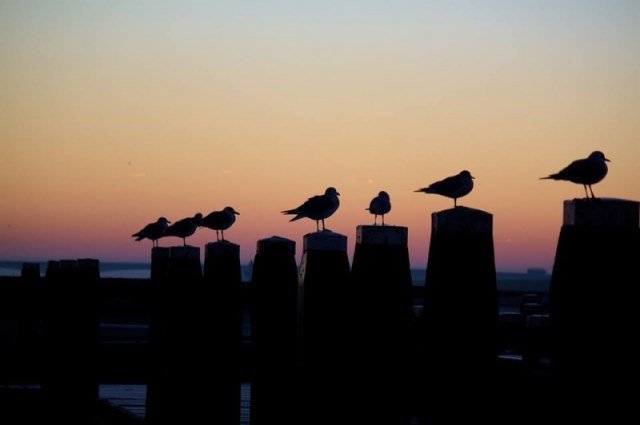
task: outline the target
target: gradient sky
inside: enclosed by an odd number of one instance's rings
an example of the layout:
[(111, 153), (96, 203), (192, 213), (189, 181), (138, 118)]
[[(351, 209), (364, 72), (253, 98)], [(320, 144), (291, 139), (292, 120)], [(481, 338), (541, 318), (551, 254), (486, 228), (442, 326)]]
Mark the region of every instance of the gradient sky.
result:
[[(30, 260), (93, 257), (106, 261), (148, 261), (150, 241), (135, 243), (129, 235), (161, 215), (173, 220), (232, 206), (242, 214), (226, 237), (242, 245), (242, 261), (252, 259), (257, 239), (275, 234), (297, 240), (299, 256), (303, 234), (316, 229), (309, 219), (291, 223), (279, 213), (334, 185), (341, 193), (341, 208), (327, 222), (328, 228), (348, 235), (352, 254), (356, 225), (373, 221), (365, 208), (380, 189), (390, 193), (393, 206), (386, 223), (408, 226), (412, 267), (425, 267), (430, 229), (430, 213), (453, 206), (449, 199), (412, 191), (467, 168), (476, 176), (476, 188), (460, 204), (493, 212), (497, 268), (517, 271), (536, 266), (551, 268), (561, 222), (563, 200), (583, 196), (581, 185), (537, 180), (598, 148), (611, 159), (609, 176), (593, 189), (599, 197), (640, 198), (640, 1), (247, 1), (0, 1), (0, 259)], [(213, 231), (202, 229), (188, 241), (199, 246), (216, 238)], [(165, 246), (179, 241), (171, 237), (160, 242)]]

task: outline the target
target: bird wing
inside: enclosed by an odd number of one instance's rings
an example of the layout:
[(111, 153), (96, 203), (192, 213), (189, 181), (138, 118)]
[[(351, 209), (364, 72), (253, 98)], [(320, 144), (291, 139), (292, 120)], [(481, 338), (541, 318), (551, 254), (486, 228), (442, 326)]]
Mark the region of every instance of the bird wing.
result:
[(142, 229), (136, 233), (131, 235), (132, 237), (136, 237), (140, 238), (138, 240), (144, 239), (146, 236), (153, 228), (154, 223), (146, 225), (143, 229)]
[(369, 208), (365, 209), (371, 211), (372, 213), (377, 214), (377, 212), (380, 208), (380, 199), (377, 197), (376, 197), (371, 200)]
[(166, 235), (171, 236), (176, 236), (183, 231), (184, 231), (185, 227), (190, 219), (191, 218), (186, 218), (175, 222), (170, 226), (168, 227), (166, 231)]
[(213, 227), (222, 225), (224, 221), (224, 213), (223, 213), (219, 211), (216, 211), (211, 213), (201, 220), (200, 225), (202, 226), (209, 227), (209, 226)]
[(439, 181), (435, 182), (423, 190), (424, 192), (429, 193), (447, 193), (459, 190), (462, 185), (461, 179), (458, 178), (458, 176), (451, 176)]
[(581, 177), (585, 171), (587, 167), (587, 163), (584, 159), (580, 159), (572, 162), (567, 166), (558, 172), (550, 175), (545, 178), (567, 180), (572, 178)]
[(326, 196), (322, 195), (318, 195), (308, 199), (299, 209), (303, 212), (319, 212), (328, 210), (333, 208), (333, 204), (330, 198)]
[(296, 208), (288, 210), (282, 211), (283, 214), (298, 214), (303, 216), (307, 214), (319, 211), (324, 211), (332, 208), (333, 204), (331, 200), (327, 197), (323, 195), (318, 195), (310, 198), (301, 205)]

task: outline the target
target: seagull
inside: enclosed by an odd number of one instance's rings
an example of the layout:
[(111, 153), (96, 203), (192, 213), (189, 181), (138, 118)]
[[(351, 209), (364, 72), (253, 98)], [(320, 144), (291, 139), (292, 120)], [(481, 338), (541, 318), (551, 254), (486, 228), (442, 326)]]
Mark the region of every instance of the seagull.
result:
[(457, 207), (457, 199), (470, 193), (474, 185), (473, 180), (474, 178), (469, 171), (465, 170), (456, 175), (448, 177), (440, 181), (433, 183), (427, 187), (414, 191), (416, 192), (420, 192), (437, 194), (454, 199), (454, 207)]
[(295, 221), (305, 217), (309, 218), (316, 221), (317, 231), (319, 231), (319, 225), (318, 223), (321, 219), (323, 230), (326, 230), (324, 220), (333, 214), (339, 208), (339, 201), (338, 196), (340, 195), (333, 186), (326, 189), (324, 194), (311, 197), (301, 205), (293, 209), (282, 211), (283, 214), (295, 215), (296, 216), (289, 221)]
[(190, 236), (194, 234), (199, 224), (202, 219), (202, 213), (198, 213), (193, 217), (188, 217), (178, 221), (173, 224), (167, 228), (166, 235), (171, 236), (179, 237), (183, 239), (183, 246), (186, 246), (186, 242), (185, 238)]
[(152, 240), (153, 246), (157, 248), (158, 244), (157, 240), (162, 237), (166, 236), (167, 224), (171, 222), (164, 217), (160, 217), (156, 222), (148, 224), (142, 229), (136, 233), (130, 236), (137, 238), (134, 240), (139, 241), (145, 239)]
[(220, 240), (219, 235), (220, 231), (224, 241), (224, 231), (233, 225), (236, 220), (235, 216), (240, 214), (234, 210), (234, 208), (227, 206), (221, 211), (212, 212), (201, 220), (199, 226), (207, 227), (216, 231), (216, 236), (218, 241)]
[(384, 227), (384, 215), (388, 213), (391, 209), (390, 197), (386, 191), (380, 191), (376, 197), (372, 199), (370, 203), (370, 207), (366, 209), (372, 214), (374, 214), (374, 225), (377, 225), (377, 216), (380, 215), (382, 216), (382, 224)]
[(590, 198), (587, 192), (587, 185), (591, 193), (591, 197), (595, 198), (591, 185), (600, 182), (606, 176), (608, 169), (606, 162), (610, 162), (601, 151), (594, 151), (586, 158), (574, 161), (566, 167), (557, 173), (541, 178), (542, 179), (564, 180), (583, 185), (585, 192), (586, 198)]

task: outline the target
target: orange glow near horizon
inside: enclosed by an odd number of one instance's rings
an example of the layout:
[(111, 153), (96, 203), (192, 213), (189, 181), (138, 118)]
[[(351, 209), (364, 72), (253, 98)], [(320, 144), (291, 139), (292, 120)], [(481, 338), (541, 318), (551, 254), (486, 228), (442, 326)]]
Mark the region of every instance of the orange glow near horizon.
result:
[[(0, 8), (0, 214), (0, 259), (20, 260), (93, 257), (106, 261), (148, 261), (151, 242), (134, 242), (130, 235), (162, 215), (172, 220), (233, 206), (241, 215), (225, 236), (240, 245), (243, 263), (254, 257), (256, 240), (276, 234), (296, 240), (299, 259), (303, 234), (316, 229), (309, 219), (291, 223), (279, 211), (294, 207), (332, 185), (341, 193), (341, 207), (327, 222), (327, 227), (349, 236), (351, 257), (356, 226), (374, 221), (365, 208), (380, 189), (389, 192), (393, 206), (386, 223), (408, 226), (412, 267), (425, 267), (432, 212), (452, 207), (452, 200), (412, 191), (467, 168), (476, 178), (475, 190), (459, 203), (493, 213), (497, 269), (522, 271), (528, 267), (551, 267), (562, 219), (562, 200), (583, 196), (581, 185), (537, 179), (599, 149), (611, 159), (609, 175), (593, 188), (598, 197), (640, 198), (640, 86), (636, 83), (640, 62), (640, 4), (616, 1), (602, 6), (555, 6), (547, 10), (536, 2), (464, 9), (440, 2), (411, 2), (404, 7), (368, 2), (351, 5), (329, 2), (323, 7), (276, 0), (271, 6), (232, 2), (215, 8), (201, 4), (187, 10), (177, 2), (156, 8), (144, 2), (117, 5), (97, 3), (54, 8), (43, 4), (4, 3)], [(202, 228), (187, 242), (199, 247), (215, 238), (215, 232)], [(161, 239), (161, 246), (180, 243), (176, 238)]]

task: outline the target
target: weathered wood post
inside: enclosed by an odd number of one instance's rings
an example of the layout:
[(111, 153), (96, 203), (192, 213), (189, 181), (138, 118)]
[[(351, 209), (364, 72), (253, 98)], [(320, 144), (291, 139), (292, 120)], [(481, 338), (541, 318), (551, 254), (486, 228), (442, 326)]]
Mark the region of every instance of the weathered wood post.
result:
[[(38, 348), (38, 336), (40, 324), (42, 317), (41, 306), (41, 302), (43, 298), (41, 293), (42, 287), (42, 280), (40, 276), (40, 263), (23, 263), (21, 271), (18, 307), (18, 342), (20, 349), (21, 356), (20, 361), (23, 366), (36, 364), (36, 355), (41, 351)], [(28, 376), (33, 376), (31, 371), (26, 371)]]
[(408, 230), (405, 226), (357, 226), (356, 244), (352, 268), (353, 291), (357, 296), (350, 308), (356, 330), (352, 336), (356, 385), (353, 396), (362, 423), (375, 422), (400, 425), (409, 422), (409, 378), (412, 353), (410, 349), (410, 332), (413, 315), (412, 298), (412, 282), (407, 242)]
[(20, 283), (16, 293), (17, 298), (13, 303), (16, 312), (17, 324), (17, 344), (14, 359), (9, 363), (13, 365), (12, 370), (25, 381), (38, 382), (42, 374), (40, 357), (43, 348), (40, 344), (39, 332), (42, 318), (42, 288), (39, 263), (23, 263), (20, 278)]
[(98, 260), (91, 259), (51, 261), (47, 273), (47, 289), (45, 327), (46, 364), (43, 379), (43, 391), (53, 417), (63, 419), (67, 423), (86, 423), (92, 419), (98, 398), (97, 365), (96, 360), (98, 321), (97, 287), (100, 277)]
[[(617, 199), (575, 199), (564, 201), (564, 219), (559, 238), (550, 287), (550, 308), (553, 339), (553, 360), (559, 380), (558, 386), (563, 402), (558, 406), (566, 417), (578, 419), (606, 415), (609, 419), (618, 418), (622, 420), (636, 404), (627, 388), (638, 380), (638, 362), (640, 351), (633, 335), (637, 334), (639, 321), (637, 307), (638, 262), (640, 258), (639, 202)], [(573, 404), (565, 395), (570, 393), (577, 402)]]
[[(151, 375), (148, 382), (147, 413), (149, 422), (155, 424), (195, 423), (209, 417), (201, 410), (209, 406), (202, 404), (202, 389), (199, 384), (203, 382), (200, 368), (201, 364), (198, 351), (200, 339), (204, 337), (199, 333), (199, 301), (201, 297), (202, 278), (199, 248), (188, 246), (179, 246), (166, 249), (156, 248), (152, 251), (152, 293), (151, 344)], [(156, 271), (161, 272), (163, 267), (166, 272), (165, 276), (155, 276)]]
[(221, 423), (237, 424), (240, 420), (241, 324), (240, 293), (241, 285), (240, 246), (231, 242), (223, 240), (206, 244), (205, 249), (203, 308), (204, 315), (202, 321), (206, 326), (203, 330), (206, 342), (201, 348), (203, 355), (203, 363), (207, 365), (206, 372), (209, 398), (207, 402), (211, 411), (212, 423)]
[(23, 263), (21, 270), (21, 279), (26, 282), (27, 280), (39, 282), (40, 278), (40, 263)]
[(166, 305), (168, 293), (167, 281), (170, 253), (170, 248), (164, 247), (153, 247), (151, 253), (150, 317), (149, 328), (150, 346), (149, 355), (150, 364), (148, 369), (145, 416), (148, 423), (153, 424), (162, 423), (162, 404), (168, 402), (170, 396), (165, 370), (166, 366), (164, 362), (169, 357), (165, 354), (168, 349), (165, 327), (166, 315), (170, 307)]
[(473, 413), (478, 418), (487, 416), (492, 408), (482, 402), (491, 398), (487, 392), (491, 387), (489, 382), (495, 367), (498, 308), (492, 227), (493, 216), (486, 212), (465, 207), (457, 207), (432, 214), (432, 228), (425, 285), (422, 339), (425, 348), (426, 372), (426, 396), (430, 402), (423, 403), (427, 410), (422, 415), (449, 422), (467, 417)]
[(349, 390), (345, 384), (348, 371), (345, 348), (349, 337), (345, 316), (348, 306), (347, 298), (350, 284), (350, 273), (347, 252), (347, 236), (329, 231), (305, 234), (303, 241), (303, 253), (298, 283), (299, 336), (301, 343), (301, 353), (303, 366), (301, 391), (303, 400), (300, 404), (304, 415), (302, 423), (332, 423), (348, 414), (348, 400)]
[(297, 398), (296, 378), (297, 291), (298, 272), (295, 257), (295, 241), (274, 236), (258, 241), (252, 276), (252, 312), (253, 320), (252, 337), (254, 345), (255, 371), (251, 389), (251, 423), (257, 425), (278, 423), (283, 424), (299, 424), (296, 415)]

